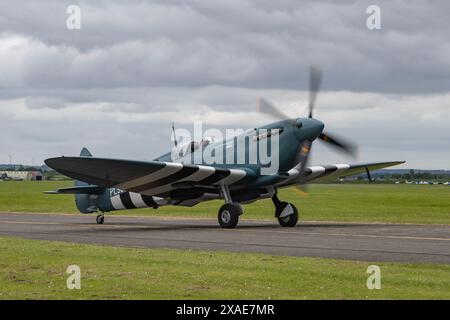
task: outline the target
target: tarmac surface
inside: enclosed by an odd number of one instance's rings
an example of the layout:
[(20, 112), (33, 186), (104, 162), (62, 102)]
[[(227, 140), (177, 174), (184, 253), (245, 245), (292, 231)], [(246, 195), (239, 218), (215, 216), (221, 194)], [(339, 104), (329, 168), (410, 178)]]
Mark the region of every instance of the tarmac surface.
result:
[(0, 213), (0, 236), (12, 236), (25, 238), (130, 247), (187, 249), (202, 250), (216, 250), (236, 252), (250, 252), (294, 256), (318, 257), (370, 261), (418, 262), (450, 264), (450, 225), (375, 224), (365, 224), (338, 222), (302, 222), (293, 228), (284, 228), (279, 226), (276, 220), (270, 221), (241, 220), (236, 229), (221, 229), (216, 219), (199, 219), (115, 216), (105, 216), (105, 224), (101, 225), (96, 224), (94, 215)]

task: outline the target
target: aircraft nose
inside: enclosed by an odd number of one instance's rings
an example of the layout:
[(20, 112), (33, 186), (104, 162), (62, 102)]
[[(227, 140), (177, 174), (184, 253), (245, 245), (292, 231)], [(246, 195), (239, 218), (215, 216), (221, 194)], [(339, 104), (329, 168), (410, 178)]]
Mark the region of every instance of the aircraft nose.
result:
[(307, 139), (312, 141), (318, 137), (322, 132), (324, 128), (324, 123), (316, 119), (312, 118), (300, 118), (296, 120), (296, 130), (295, 130), (297, 138), (301, 141)]
[(312, 123), (311, 126), (312, 134), (314, 137), (315, 138), (319, 136), (323, 131), (324, 127), (324, 123), (316, 119), (310, 119)]

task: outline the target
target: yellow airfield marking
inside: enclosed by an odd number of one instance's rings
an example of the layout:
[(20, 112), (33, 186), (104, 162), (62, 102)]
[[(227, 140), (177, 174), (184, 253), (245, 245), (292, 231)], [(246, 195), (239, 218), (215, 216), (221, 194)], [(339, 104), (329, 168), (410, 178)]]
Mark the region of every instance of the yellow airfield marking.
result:
[[(371, 234), (356, 234), (334, 233), (306, 232), (283, 231), (271, 230), (253, 230), (235, 229), (230, 232), (238, 232), (269, 233), (287, 234), (306, 235), (338, 236), (343, 237), (355, 237), (378, 238), (398, 239), (413, 240), (443, 241), (450, 241), (450, 238), (417, 237), (411, 236), (369, 235)], [(42, 222), (28, 221), (20, 221), (2, 220), (0, 223), (11, 224), (20, 224), (43, 225), (55, 225), (70, 226), (74, 225), (78, 227), (86, 228), (103, 229), (110, 227), (119, 229), (132, 228), (142, 228), (144, 229), (155, 228), (153, 229), (160, 228), (159, 226), (137, 225), (128, 225), (108, 224), (103, 226), (97, 225), (86, 225), (75, 223)], [(231, 230), (222, 230), (229, 232)]]

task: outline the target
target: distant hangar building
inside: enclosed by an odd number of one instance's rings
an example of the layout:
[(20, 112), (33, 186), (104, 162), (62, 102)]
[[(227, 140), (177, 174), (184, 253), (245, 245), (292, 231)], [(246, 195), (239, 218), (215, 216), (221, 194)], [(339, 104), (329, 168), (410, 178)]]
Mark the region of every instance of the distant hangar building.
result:
[(43, 180), (42, 172), (38, 171), (0, 171), (0, 178), (5, 179), (5, 178), (14, 180), (33, 181), (39, 181)]

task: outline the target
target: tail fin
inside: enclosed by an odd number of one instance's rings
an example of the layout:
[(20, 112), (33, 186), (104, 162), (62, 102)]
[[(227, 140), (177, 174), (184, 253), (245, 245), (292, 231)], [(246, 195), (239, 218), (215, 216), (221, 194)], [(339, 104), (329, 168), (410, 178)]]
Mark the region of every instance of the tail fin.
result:
[[(104, 188), (96, 185), (92, 185), (83, 181), (75, 180), (75, 186), (66, 188), (58, 189), (54, 191), (49, 191), (43, 192), (49, 194), (74, 194), (75, 198), (75, 203), (78, 209), (82, 213), (91, 213), (96, 212), (100, 210), (103, 212), (107, 211), (114, 210), (111, 203), (109, 189)], [(92, 157), (92, 155), (87, 148), (83, 148), (80, 153), (80, 157)]]
[(92, 157), (92, 155), (89, 150), (85, 147), (83, 147), (80, 153), (80, 156), (83, 157)]

